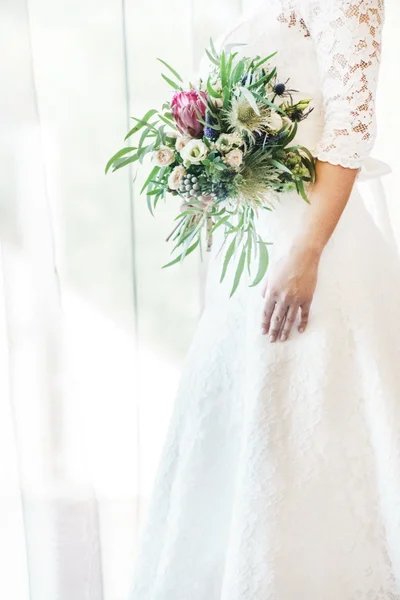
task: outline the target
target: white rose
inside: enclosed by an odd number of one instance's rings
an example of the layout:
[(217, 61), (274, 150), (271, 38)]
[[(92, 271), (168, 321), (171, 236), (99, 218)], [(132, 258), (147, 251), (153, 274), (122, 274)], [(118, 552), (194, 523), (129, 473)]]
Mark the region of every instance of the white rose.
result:
[(239, 149), (234, 149), (229, 152), (225, 157), (225, 162), (232, 168), (236, 170), (242, 165), (243, 161), (243, 152)]
[(192, 140), (193, 139), (189, 136), (178, 136), (176, 140), (175, 149), (179, 152), (183, 149), (188, 142)]
[(274, 131), (278, 131), (282, 128), (283, 124), (283, 121), (281, 116), (274, 110), (272, 110), (271, 113), (268, 125), (271, 130)]
[(175, 155), (173, 151), (169, 148), (165, 147), (161, 147), (161, 148), (154, 152), (152, 158), (152, 162), (156, 165), (160, 167), (168, 166), (173, 163), (175, 159)]
[(189, 142), (188, 142), (180, 152), (182, 158), (186, 164), (198, 164), (207, 157), (208, 153), (208, 149), (205, 143), (201, 140), (193, 139)]
[(181, 165), (175, 167), (169, 176), (168, 181), (168, 183), (169, 189), (174, 190), (178, 190), (181, 182), (183, 178), (186, 174), (186, 172), (185, 168)]

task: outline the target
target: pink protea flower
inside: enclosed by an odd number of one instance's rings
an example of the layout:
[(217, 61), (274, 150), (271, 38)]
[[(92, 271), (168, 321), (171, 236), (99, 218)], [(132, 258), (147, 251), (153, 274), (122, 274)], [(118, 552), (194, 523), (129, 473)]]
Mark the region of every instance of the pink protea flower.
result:
[(192, 89), (188, 91), (176, 91), (171, 102), (171, 110), (179, 131), (183, 135), (189, 135), (194, 138), (200, 138), (203, 136), (204, 126), (199, 120), (198, 115), (203, 119), (205, 118), (207, 105), (207, 97), (205, 92)]

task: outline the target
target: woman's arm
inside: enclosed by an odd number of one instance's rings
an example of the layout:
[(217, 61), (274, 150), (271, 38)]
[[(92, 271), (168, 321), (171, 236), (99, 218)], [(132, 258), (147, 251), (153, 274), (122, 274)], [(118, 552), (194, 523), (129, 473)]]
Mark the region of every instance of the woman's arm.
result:
[(283, 341), (287, 338), (300, 310), (301, 314), (300, 331), (305, 329), (312, 300), (316, 285), (319, 262), (323, 249), (333, 233), (348, 200), (358, 171), (373, 145), (376, 133), (375, 100), (381, 49), (381, 39), (384, 16), (383, 0), (298, 0), (298, 4), (311, 35), (314, 45), (319, 68), (324, 112), (324, 129), (316, 152), (317, 160), (317, 180), (311, 195), (311, 205), (298, 233), (295, 237), (289, 254), (272, 268), (265, 289), (265, 304), (262, 325), (262, 333), (269, 333), (272, 342), (283, 335)]
[(292, 244), (289, 254), (275, 265), (264, 289), (265, 303), (262, 325), (262, 334), (269, 334), (271, 342), (275, 342), (278, 337), (285, 342), (299, 315), (300, 319), (298, 327), (300, 332), (304, 331), (308, 322), (310, 308), (317, 281), (317, 276), (320, 257), (340, 218), (350, 196), (357, 173), (357, 169), (349, 169), (317, 161), (317, 178), (311, 194), (311, 204), (306, 213), (304, 221), (299, 225), (299, 231)]

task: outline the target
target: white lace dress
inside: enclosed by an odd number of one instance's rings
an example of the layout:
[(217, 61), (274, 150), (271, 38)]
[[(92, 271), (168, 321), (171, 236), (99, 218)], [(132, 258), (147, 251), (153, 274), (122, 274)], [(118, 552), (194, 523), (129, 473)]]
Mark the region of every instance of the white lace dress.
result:
[[(189, 351), (142, 538), (130, 600), (400, 600), (400, 268), (394, 241), (379, 229), (367, 211), (357, 185), (341, 219), (323, 254), (309, 325), (305, 333), (292, 332), (289, 342), (270, 344), (260, 331), (263, 298), (259, 288), (249, 288), (244, 280), (236, 294), (229, 300), (231, 281), (220, 286), (221, 257), (217, 256), (220, 241), (216, 238), (208, 277), (206, 306)], [(222, 42), (248, 42), (242, 53), (265, 55), (278, 49), (277, 61), (280, 77), (313, 101), (315, 110), (303, 126), (300, 141), (312, 149), (319, 159), (341, 166), (374, 170), (376, 164), (367, 158), (375, 137), (375, 96), (379, 65), (383, 8), (381, 0), (265, 0), (266, 9), (242, 21)], [(283, 195), (274, 212), (261, 216), (259, 226), (264, 239), (272, 241), (271, 262), (286, 251), (307, 206), (296, 194)]]

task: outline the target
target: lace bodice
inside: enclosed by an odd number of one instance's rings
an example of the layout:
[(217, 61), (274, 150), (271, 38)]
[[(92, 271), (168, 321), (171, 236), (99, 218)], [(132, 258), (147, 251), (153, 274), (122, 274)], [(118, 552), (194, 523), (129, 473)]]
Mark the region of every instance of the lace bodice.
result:
[(309, 123), (304, 122), (301, 142), (309, 146), (315, 155), (321, 160), (351, 168), (360, 168), (372, 149), (376, 133), (375, 100), (381, 52), (381, 38), (384, 15), (383, 0), (269, 0), (268, 5), (250, 18), (245, 18), (223, 38), (222, 44), (247, 41), (248, 45), (242, 51), (248, 56), (250, 51), (265, 54), (278, 48), (278, 69), (282, 76), (290, 76), (292, 85), (303, 94), (312, 94), (315, 110)]

